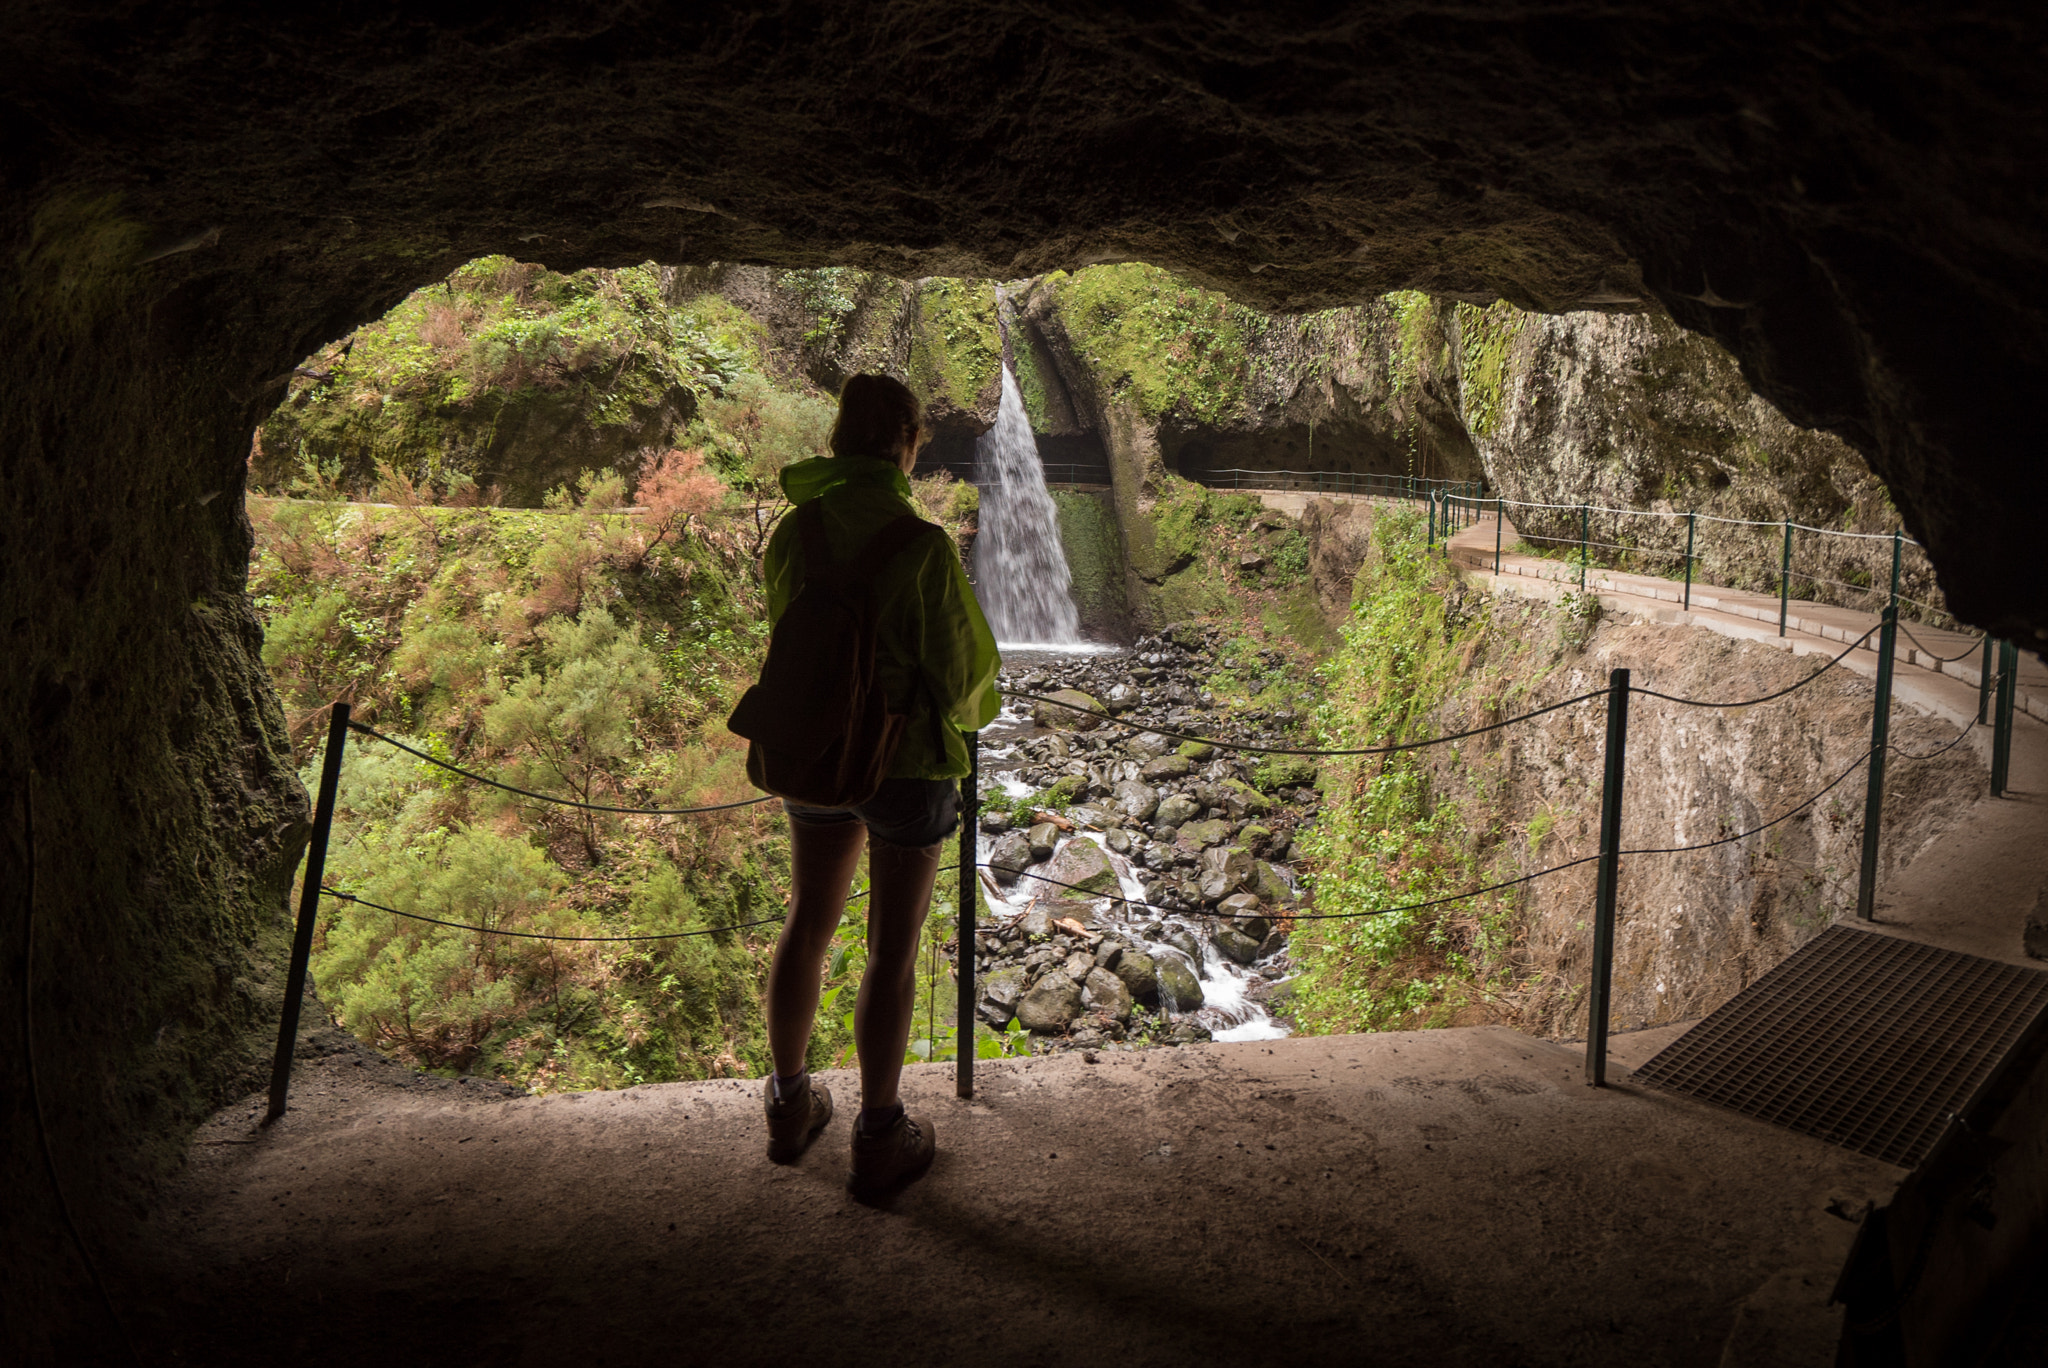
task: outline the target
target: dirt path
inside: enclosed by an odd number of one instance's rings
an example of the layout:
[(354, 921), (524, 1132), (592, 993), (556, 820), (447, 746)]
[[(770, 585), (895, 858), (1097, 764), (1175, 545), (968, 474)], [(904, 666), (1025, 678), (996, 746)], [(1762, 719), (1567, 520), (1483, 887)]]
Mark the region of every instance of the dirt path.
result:
[[(765, 1163), (755, 1082), (660, 1085), (613, 1093), (498, 1100), (441, 1079), (398, 1085), (399, 1071), (344, 1047), (303, 1067), (292, 1112), (272, 1133), (255, 1134), (256, 1098), (207, 1127), (145, 1286), (129, 1294), (164, 1362), (442, 1364), (867, 1362), (1157, 1365), (1281, 1363), (1741, 1365), (1829, 1362), (1835, 1320), (1824, 1304), (1854, 1227), (1835, 1211), (1885, 1198), (1899, 1171), (1784, 1131), (1627, 1085), (1586, 1089), (1578, 1052), (1496, 1028), (1266, 1042), (988, 1064), (972, 1105), (953, 1098), (950, 1065), (911, 1068), (907, 1094), (935, 1117), (943, 1152), (932, 1174), (885, 1212), (856, 1206), (843, 1195), (845, 1119), (793, 1169)], [(1616, 1060), (1645, 1058), (1662, 1033), (1618, 1037)]]

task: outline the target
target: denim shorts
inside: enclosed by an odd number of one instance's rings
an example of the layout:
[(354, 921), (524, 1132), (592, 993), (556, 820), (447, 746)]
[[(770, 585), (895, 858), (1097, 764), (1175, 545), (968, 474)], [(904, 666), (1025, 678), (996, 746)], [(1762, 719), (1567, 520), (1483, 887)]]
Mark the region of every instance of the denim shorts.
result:
[(815, 827), (858, 821), (865, 824), (872, 840), (894, 846), (920, 848), (932, 845), (954, 832), (958, 824), (959, 800), (958, 780), (948, 779), (887, 778), (869, 801), (851, 808), (818, 808), (785, 801), (783, 807), (792, 822)]

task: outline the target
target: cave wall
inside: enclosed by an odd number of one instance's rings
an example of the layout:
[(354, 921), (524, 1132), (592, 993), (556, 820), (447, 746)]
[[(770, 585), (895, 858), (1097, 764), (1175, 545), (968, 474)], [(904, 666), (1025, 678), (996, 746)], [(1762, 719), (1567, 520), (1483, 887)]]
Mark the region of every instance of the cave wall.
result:
[[(2048, 484), (2030, 416), (2048, 365), (2038, 181), (2048, 130), (2037, 87), (2039, 11), (2005, 4), (1794, 9), (1758, 3), (1135, 10), (936, 1), (607, 10), (571, 3), (484, 8), (441, 23), (420, 9), (267, 16), (205, 1), (170, 8), (78, 3), (14, 15), (0, 88), (0, 349), (11, 365), (0, 435), (7, 514), (0, 545), (10, 655), (0, 675), (0, 768), (16, 833), (32, 766), (43, 829), (62, 836), (37, 878), (37, 981), (51, 987), (44, 1100), (89, 1233), (123, 1207), (109, 1165), (171, 1152), (184, 1120), (249, 1082), (303, 811), (239, 586), (247, 543), (237, 499), (249, 435), (299, 360), (470, 258), (506, 251), (560, 270), (648, 261), (859, 267), (896, 277), (1014, 279), (1102, 261), (1152, 261), (1259, 308), (1294, 313), (1360, 303), (1400, 288), (1548, 311), (1654, 303), (1736, 355), (1746, 379), (1793, 421), (1834, 431), (1867, 456), (1963, 619), (2036, 645), (2048, 638), (2048, 570), (2027, 551)], [(52, 1242), (11, 1013), (1, 1031), (8, 1210), (0, 1312), (17, 1340), (52, 1324), (78, 1275)], [(26, 966), (26, 850), (13, 833), (0, 844), (0, 928), (11, 998)], [(1101, 432), (1131, 499), (1163, 465), (1141, 415), (1108, 410)]]

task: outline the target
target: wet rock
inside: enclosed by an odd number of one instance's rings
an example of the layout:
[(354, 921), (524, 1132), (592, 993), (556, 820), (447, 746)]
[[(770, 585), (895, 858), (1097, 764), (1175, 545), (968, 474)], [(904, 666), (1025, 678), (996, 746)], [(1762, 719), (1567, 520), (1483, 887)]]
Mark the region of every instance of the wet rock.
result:
[(1146, 762), (1141, 769), (1141, 778), (1155, 784), (1186, 776), (1192, 772), (1192, 763), (1183, 755), (1165, 755)]
[(1162, 800), (1153, 818), (1160, 826), (1177, 828), (1201, 815), (1201, 806), (1189, 796), (1177, 793)]
[(1261, 860), (1254, 862), (1254, 871), (1250, 878), (1250, 885), (1265, 902), (1272, 904), (1292, 903), (1296, 895), (1272, 863)]
[(1078, 839), (1068, 843), (1059, 853), (1046, 872), (1046, 877), (1069, 889), (1095, 893), (1118, 894), (1121, 889), (1106, 852), (1092, 840)]
[(992, 809), (981, 814), (979, 825), (982, 831), (991, 834), (1000, 834), (1009, 830), (1011, 825), (1010, 816), (1006, 810)]
[(988, 862), (999, 884), (1007, 885), (1015, 883), (1023, 869), (1033, 862), (1031, 843), (1024, 833), (1012, 831), (1004, 835), (994, 843)]
[(1230, 839), (1232, 828), (1228, 822), (1220, 819), (1190, 821), (1180, 828), (1177, 843), (1185, 847), (1201, 848), (1220, 845)]
[(1288, 932), (1278, 928), (1273, 928), (1267, 932), (1261, 941), (1259, 949), (1259, 959), (1267, 959), (1285, 949), (1288, 943)]
[(1140, 822), (1151, 820), (1161, 804), (1152, 787), (1142, 783), (1128, 780), (1115, 785), (1113, 795), (1119, 811), (1130, 820)]
[(1315, 784), (1318, 773), (1313, 762), (1305, 757), (1282, 756), (1268, 756), (1253, 770), (1253, 785), (1262, 792), (1270, 794), (1283, 789), (1294, 789)]
[(1030, 858), (1032, 862), (1046, 860), (1052, 858), (1060, 833), (1057, 827), (1048, 822), (1041, 822), (1030, 827), (1026, 834), (1029, 845)]
[(1202, 959), (1201, 948), (1193, 933), (1184, 927), (1176, 926), (1168, 929), (1162, 937), (1162, 943), (1179, 950), (1192, 962), (1199, 964)]
[[(1047, 696), (1054, 702), (1037, 702), (1033, 704), (1032, 718), (1038, 725), (1057, 730), (1087, 732), (1101, 725), (1102, 719), (1091, 714), (1104, 711), (1100, 702), (1087, 694), (1075, 689), (1061, 689)], [(1075, 711), (1081, 709), (1092, 711)]]
[(1220, 784), (1220, 800), (1226, 811), (1233, 820), (1241, 820), (1247, 817), (1262, 815), (1270, 811), (1273, 805), (1269, 799), (1250, 786), (1236, 779), (1225, 779)]
[(1156, 961), (1158, 993), (1161, 1006), (1170, 1012), (1184, 1013), (1199, 1009), (1205, 1000), (1199, 980), (1187, 963), (1176, 956), (1166, 955)]
[(1055, 971), (1042, 977), (1021, 996), (1016, 1006), (1016, 1018), (1025, 1028), (1033, 1031), (1056, 1032), (1065, 1030), (1070, 1022), (1082, 1013), (1082, 988), (1063, 972)]
[(1140, 951), (1127, 949), (1116, 960), (1112, 970), (1134, 1000), (1149, 1006), (1157, 1004), (1159, 992), (1156, 962), (1152, 956)]
[(1027, 909), (1018, 922), (1017, 930), (1027, 938), (1040, 938), (1049, 937), (1053, 932), (1050, 912), (1044, 905), (1034, 904)]
[(1098, 919), (1095, 903), (1071, 898), (1054, 900), (1049, 914), (1056, 927), (1062, 921), (1076, 923), (1085, 928), (1092, 928)]
[(1230, 959), (1242, 966), (1249, 966), (1258, 958), (1259, 942), (1227, 923), (1215, 931), (1211, 938), (1217, 949)]
[[(1218, 914), (1233, 918), (1234, 923), (1242, 928), (1250, 917), (1257, 912), (1260, 906), (1260, 900), (1256, 895), (1248, 893), (1236, 893), (1223, 898), (1218, 907)], [(1257, 933), (1246, 932), (1255, 936), (1263, 935), (1263, 929)]]
[(1122, 828), (1111, 828), (1105, 835), (1105, 842), (1110, 850), (1118, 854), (1128, 855), (1132, 852), (1133, 844), (1130, 833)]
[(1117, 975), (1106, 969), (1092, 968), (1084, 978), (1082, 990), (1083, 1009), (1091, 1013), (1098, 1013), (1120, 1021), (1129, 1020), (1133, 1003), (1132, 994)]
[(1094, 955), (1090, 952), (1083, 950), (1075, 950), (1067, 956), (1059, 971), (1075, 982), (1084, 984), (1089, 975), (1095, 970)]
[(1264, 849), (1271, 849), (1274, 835), (1271, 829), (1259, 823), (1248, 823), (1238, 832), (1239, 842), (1256, 853)]
[(1016, 1005), (1024, 990), (1025, 971), (1017, 966), (998, 970), (984, 977), (978, 1011), (982, 1019), (998, 1029), (1003, 1028), (1015, 1015)]
[(1173, 749), (1174, 743), (1168, 738), (1155, 733), (1145, 732), (1132, 737), (1123, 743), (1125, 752), (1141, 762), (1164, 755)]

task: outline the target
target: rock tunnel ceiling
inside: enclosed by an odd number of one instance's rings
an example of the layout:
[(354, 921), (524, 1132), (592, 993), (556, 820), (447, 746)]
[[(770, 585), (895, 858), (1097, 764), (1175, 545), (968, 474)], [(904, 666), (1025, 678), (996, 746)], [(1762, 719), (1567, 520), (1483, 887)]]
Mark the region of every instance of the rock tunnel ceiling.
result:
[(2042, 482), (2003, 406), (2036, 387), (2042, 367), (2042, 236), (2030, 223), (2045, 122), (2028, 91), (2039, 26), (2020, 6), (1783, 17), (1767, 5), (1508, 8), (1482, 21), (1457, 7), (1290, 7), (1129, 15), (1086, 7), (909, 3), (869, 7), (778, 6), (637, 17), (556, 5), (443, 28), (401, 17), (285, 33), (207, 9), (89, 11), (18, 31), (8, 156), (17, 241), (52, 197), (118, 192), (118, 211), (145, 224), (161, 329), (230, 324), (245, 421), (294, 361), (467, 258), (503, 249), (560, 269), (643, 260), (854, 264), (892, 274), (1005, 278), (1108, 259), (1153, 260), (1269, 310), (1306, 310), (1404, 288), (1552, 310), (1656, 303), (1737, 353), (1757, 388), (1797, 421), (1836, 430), (1870, 454), (1914, 533), (1931, 542), (1956, 606), (1972, 619), (2031, 639), (2048, 596), (1997, 567), (2020, 502)]

